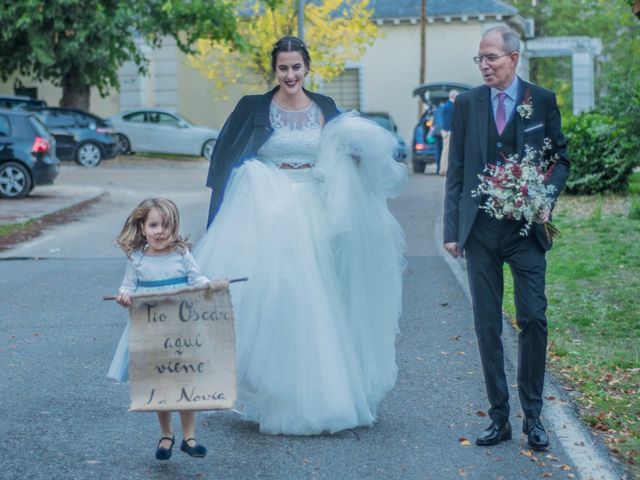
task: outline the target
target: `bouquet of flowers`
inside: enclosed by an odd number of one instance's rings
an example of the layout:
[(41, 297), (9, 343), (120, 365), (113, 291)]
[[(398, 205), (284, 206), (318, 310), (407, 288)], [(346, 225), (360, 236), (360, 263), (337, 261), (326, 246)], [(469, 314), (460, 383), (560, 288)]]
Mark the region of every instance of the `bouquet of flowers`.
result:
[[(502, 165), (488, 165), (483, 173), (479, 176), (480, 184), (472, 193), (473, 197), (486, 196), (486, 200), (480, 207), (496, 219), (526, 220), (520, 232), (522, 236), (528, 235), (532, 224), (545, 209), (550, 209), (555, 186), (545, 184), (554, 168), (557, 155), (546, 159), (546, 154), (551, 148), (551, 142), (546, 138), (541, 153), (525, 145), (525, 156), (520, 160), (517, 154), (505, 158)], [(550, 241), (559, 234), (559, 229), (547, 220), (544, 224), (546, 236)], [(537, 155), (541, 157), (540, 161), (536, 162)]]

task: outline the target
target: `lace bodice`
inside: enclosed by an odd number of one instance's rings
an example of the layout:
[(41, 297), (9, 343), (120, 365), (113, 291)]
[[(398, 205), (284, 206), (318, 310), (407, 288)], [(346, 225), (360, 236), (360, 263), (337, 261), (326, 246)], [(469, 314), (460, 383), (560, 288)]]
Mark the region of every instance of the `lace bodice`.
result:
[(315, 163), (323, 124), (323, 118), (320, 108), (313, 102), (305, 109), (297, 111), (284, 110), (271, 101), (270, 110), (270, 121), (274, 131), (268, 140), (258, 152), (258, 160), (274, 163), (278, 167), (285, 164), (295, 167), (307, 164), (313, 165)]

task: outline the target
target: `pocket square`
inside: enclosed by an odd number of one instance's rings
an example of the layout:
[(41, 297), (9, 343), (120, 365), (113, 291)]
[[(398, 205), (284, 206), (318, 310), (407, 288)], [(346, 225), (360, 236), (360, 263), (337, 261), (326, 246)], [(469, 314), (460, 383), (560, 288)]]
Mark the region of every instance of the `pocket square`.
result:
[(542, 123), (538, 123), (540, 124), (533, 125), (524, 129), (524, 133), (529, 133), (544, 128), (544, 124)]

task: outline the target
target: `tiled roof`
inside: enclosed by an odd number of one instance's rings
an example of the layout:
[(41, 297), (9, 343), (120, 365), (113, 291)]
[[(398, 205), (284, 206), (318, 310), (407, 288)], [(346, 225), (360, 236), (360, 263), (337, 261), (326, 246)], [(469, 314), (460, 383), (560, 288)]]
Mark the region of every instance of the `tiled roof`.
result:
[[(500, 0), (427, 0), (427, 17), (459, 16), (464, 15), (470, 16), (485, 15), (493, 15), (512, 16), (518, 13), (517, 9)], [(421, 13), (421, 0), (370, 0), (370, 8), (374, 10), (373, 18), (377, 20), (394, 19), (419, 18)], [(254, 4), (256, 0), (245, 0), (239, 10), (241, 16), (251, 16), (252, 12), (250, 5)], [(305, 0), (309, 2), (318, 3), (323, 0)], [(339, 11), (334, 15), (340, 15)]]
[[(451, 16), (468, 15), (472, 16), (482, 14), (486, 15), (495, 14), (506, 16), (516, 15), (518, 11), (515, 7), (511, 6), (504, 2), (499, 0), (427, 0), (427, 17)], [(421, 4), (420, 0), (370, 0), (370, 5), (374, 11), (373, 18), (378, 19), (420, 17)]]

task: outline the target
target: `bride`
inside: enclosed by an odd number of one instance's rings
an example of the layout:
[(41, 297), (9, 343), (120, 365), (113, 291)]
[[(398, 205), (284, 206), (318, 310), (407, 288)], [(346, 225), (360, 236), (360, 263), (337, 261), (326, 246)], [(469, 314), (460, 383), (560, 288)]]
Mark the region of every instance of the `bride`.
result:
[(395, 341), (401, 309), (401, 292), (405, 242), (403, 232), (387, 208), (386, 198), (399, 194), (407, 179), (406, 167), (392, 159), (394, 140), (387, 131), (352, 114), (339, 114), (333, 99), (302, 88), (311, 63), (307, 48), (299, 38), (288, 36), (277, 41), (272, 52), (272, 67), (279, 86), (264, 94), (243, 97), (225, 123), (212, 155), (207, 185), (212, 188), (209, 228), (193, 252), (204, 273), (213, 278), (249, 277), (249, 282), (233, 287), (238, 359), (238, 399), (236, 407), (244, 419), (258, 423), (261, 432), (273, 434), (313, 435), (373, 424), (379, 402), (393, 386), (396, 378)]

